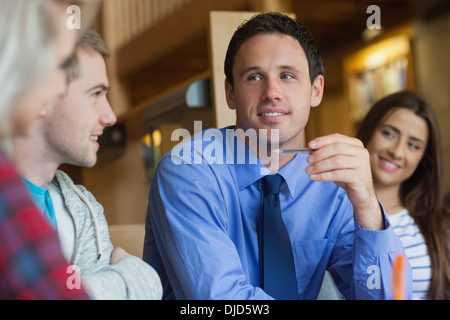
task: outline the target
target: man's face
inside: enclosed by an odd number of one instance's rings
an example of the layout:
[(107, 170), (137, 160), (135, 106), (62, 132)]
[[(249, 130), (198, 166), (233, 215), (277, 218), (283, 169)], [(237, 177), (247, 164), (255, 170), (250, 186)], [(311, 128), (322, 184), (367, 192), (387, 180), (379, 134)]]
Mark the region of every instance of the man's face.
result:
[(259, 129), (279, 129), (279, 146), (297, 148), (301, 142), (303, 132), (309, 116), (310, 108), (320, 104), (323, 91), (323, 77), (319, 75), (311, 85), (308, 62), (304, 52), (297, 40), (290, 36), (277, 34), (262, 34), (253, 37), (242, 44), (236, 55), (233, 69), (234, 87), (226, 80), (226, 93), (228, 106), (232, 109), (236, 109), (237, 119), (237, 127), (247, 130), (253, 127), (258, 133)]
[(46, 117), (44, 127), (46, 138), (50, 151), (57, 161), (79, 166), (90, 167), (96, 163), (99, 146), (97, 140), (102, 134), (105, 127), (113, 125), (116, 121), (116, 117), (110, 106), (106, 96), (109, 86), (104, 58), (98, 53), (93, 51), (78, 50), (79, 77), (74, 80), (69, 84), (67, 94), (57, 101)]

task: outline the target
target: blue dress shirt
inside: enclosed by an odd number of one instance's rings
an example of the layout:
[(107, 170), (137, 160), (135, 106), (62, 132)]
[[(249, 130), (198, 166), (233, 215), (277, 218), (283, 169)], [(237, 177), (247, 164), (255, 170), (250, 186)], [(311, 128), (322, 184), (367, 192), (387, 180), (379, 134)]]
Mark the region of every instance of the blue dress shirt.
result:
[[(233, 126), (215, 131), (206, 138), (204, 132), (176, 148), (164, 156), (157, 169), (149, 196), (149, 205), (146, 222), (146, 234), (144, 248), (144, 259), (158, 271), (164, 287), (164, 299), (272, 299), (259, 286), (260, 277), (259, 272), (257, 227), (263, 200), (260, 183), (265, 167), (250, 151), (240, 138), (235, 138)], [(297, 154), (295, 158), (277, 172), (284, 178), (280, 194), (282, 215), (291, 240), (295, 262), (299, 299), (317, 299), (325, 271), (329, 270), (342, 294), (348, 299), (392, 299), (392, 273), (391, 262), (397, 253), (403, 252), (402, 244), (393, 231), (384, 215), (386, 230), (374, 231), (361, 228), (353, 217), (353, 208), (344, 190), (331, 182), (317, 182), (310, 180), (304, 169), (308, 166), (305, 155)], [(245, 165), (238, 159), (237, 150), (245, 150)], [(411, 296), (411, 283), (407, 280), (407, 296)], [(409, 265), (406, 278), (411, 279)]]

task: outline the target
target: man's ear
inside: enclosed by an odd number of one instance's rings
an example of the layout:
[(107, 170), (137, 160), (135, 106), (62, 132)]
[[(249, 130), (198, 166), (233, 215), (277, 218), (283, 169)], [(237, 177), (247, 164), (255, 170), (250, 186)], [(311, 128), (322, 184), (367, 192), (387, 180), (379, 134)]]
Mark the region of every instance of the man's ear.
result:
[(323, 75), (318, 75), (315, 79), (312, 85), (311, 98), (311, 107), (316, 107), (321, 103), (323, 95), (324, 89), (324, 79)]
[(235, 110), (236, 108), (235, 99), (234, 90), (232, 85), (228, 79), (225, 79), (225, 91), (227, 103), (228, 107), (232, 110)]

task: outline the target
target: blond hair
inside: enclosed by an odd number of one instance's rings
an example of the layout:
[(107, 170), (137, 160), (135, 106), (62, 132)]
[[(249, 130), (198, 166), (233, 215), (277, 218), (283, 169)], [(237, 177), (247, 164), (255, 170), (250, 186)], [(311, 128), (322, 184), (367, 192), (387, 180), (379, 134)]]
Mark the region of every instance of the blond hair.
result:
[(96, 0), (81, 0), (77, 1), (57, 0), (0, 0), (0, 86), (1, 90), (0, 99), (0, 149), (8, 148), (10, 136), (12, 131), (10, 120), (11, 112), (21, 94), (31, 85), (39, 80), (55, 57), (55, 39), (57, 35), (57, 26), (51, 16), (51, 9), (55, 4), (66, 5), (77, 4), (82, 6), (85, 24), (89, 23), (95, 15), (100, 2)]

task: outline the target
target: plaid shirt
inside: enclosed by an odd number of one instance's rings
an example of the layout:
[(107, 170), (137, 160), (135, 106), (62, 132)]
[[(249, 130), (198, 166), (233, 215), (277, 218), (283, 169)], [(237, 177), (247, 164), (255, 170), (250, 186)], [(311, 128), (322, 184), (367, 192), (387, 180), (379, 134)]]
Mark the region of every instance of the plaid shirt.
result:
[(66, 283), (72, 274), (67, 271), (69, 266), (62, 253), (58, 238), (54, 230), (35, 206), (22, 180), (0, 149), (0, 299), (88, 299), (87, 295), (83, 289), (70, 289)]

